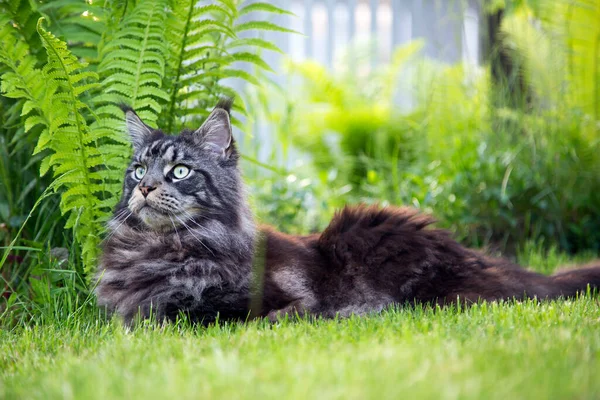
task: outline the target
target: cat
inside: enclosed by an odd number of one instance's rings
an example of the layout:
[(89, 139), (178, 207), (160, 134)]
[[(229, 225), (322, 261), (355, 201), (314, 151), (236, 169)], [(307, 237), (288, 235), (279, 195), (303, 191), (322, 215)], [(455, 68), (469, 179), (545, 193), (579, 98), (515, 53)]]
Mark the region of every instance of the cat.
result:
[(545, 299), (574, 296), (588, 288), (597, 289), (600, 285), (600, 265), (570, 270), (547, 276), (532, 272), (501, 258), (493, 258), (462, 246), (446, 231), (429, 227), (434, 219), (413, 209), (399, 207), (357, 206), (342, 208), (322, 233), (303, 236), (287, 235), (267, 226), (256, 227), (247, 200), (238, 164), (239, 156), (232, 133), (230, 118), (231, 100), (221, 100), (199, 129), (182, 131), (179, 136), (169, 136), (146, 125), (131, 108), (124, 107), (126, 124), (134, 150), (133, 160), (125, 172), (122, 196), (108, 225), (109, 234), (104, 241), (95, 290), (99, 305), (119, 314), (129, 323), (137, 318), (175, 319), (181, 312), (201, 323), (262, 317), (276, 320), (284, 316), (310, 315), (328, 318), (381, 311), (388, 306), (421, 303), (438, 304), (532, 298)]

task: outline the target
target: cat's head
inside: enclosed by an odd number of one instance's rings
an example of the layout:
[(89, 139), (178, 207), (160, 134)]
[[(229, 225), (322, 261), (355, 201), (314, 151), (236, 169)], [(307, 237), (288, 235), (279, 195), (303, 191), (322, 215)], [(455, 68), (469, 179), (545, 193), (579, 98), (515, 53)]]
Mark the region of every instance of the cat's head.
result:
[(129, 214), (133, 220), (152, 230), (161, 231), (173, 230), (184, 224), (197, 223), (189, 220), (217, 219), (234, 224), (239, 217), (239, 205), (243, 200), (243, 196), (237, 164), (238, 156), (233, 138), (230, 117), (231, 100), (222, 100), (215, 108), (200, 127), (194, 130), (185, 130), (176, 136), (165, 135), (162, 131), (148, 127), (132, 109), (124, 107), (127, 128), (134, 150), (132, 160), (125, 173), (122, 199), (117, 208), (116, 220), (123, 214)]

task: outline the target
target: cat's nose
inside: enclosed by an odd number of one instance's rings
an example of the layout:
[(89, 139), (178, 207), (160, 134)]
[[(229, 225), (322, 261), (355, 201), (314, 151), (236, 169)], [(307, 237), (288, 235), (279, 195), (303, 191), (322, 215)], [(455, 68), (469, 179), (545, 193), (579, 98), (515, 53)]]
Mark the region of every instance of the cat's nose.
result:
[(140, 190), (144, 197), (146, 198), (150, 192), (156, 189), (156, 186), (140, 186)]

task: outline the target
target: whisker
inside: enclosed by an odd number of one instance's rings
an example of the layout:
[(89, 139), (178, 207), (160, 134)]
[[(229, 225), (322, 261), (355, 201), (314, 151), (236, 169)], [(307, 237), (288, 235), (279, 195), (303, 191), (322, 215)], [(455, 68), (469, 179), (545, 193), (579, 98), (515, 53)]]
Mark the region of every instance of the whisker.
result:
[(176, 215), (173, 216), (188, 230), (188, 232), (203, 246), (214, 256), (216, 256), (215, 255), (209, 247), (207, 246), (195, 235), (194, 234), (188, 225), (180, 218)]
[(176, 227), (172, 218), (170, 214), (169, 217), (169, 218), (173, 226), (179, 241), (180, 244), (181, 242), (181, 238)]
[[(189, 221), (193, 222), (195, 225), (202, 229), (212, 234), (216, 236), (220, 235), (218, 233), (211, 230), (195, 221), (195, 217), (185, 210), (182, 210), (183, 214), (187, 216)], [(207, 220), (210, 220), (208, 217)]]
[(215, 215), (226, 215), (227, 213), (222, 210), (213, 208), (208, 209), (204, 208), (199, 209), (202, 211), (208, 211), (210, 214)]
[[(202, 227), (195, 219), (196, 217), (192, 215), (192, 214), (185, 210), (181, 210), (181, 211), (188, 219), (190, 221), (197, 225), (197, 226)], [(210, 220), (209, 218), (205, 217), (203, 217), (207, 219), (205, 220)], [(201, 217), (203, 216), (199, 216), (197, 217)]]
[[(113, 216), (112, 220), (117, 220), (117, 221), (126, 214), (129, 210), (130, 209), (125, 208), (120, 210)], [(102, 233), (107, 231), (109, 229), (108, 224), (108, 223), (103, 226), (102, 229)]]
[(112, 231), (105, 240), (106, 241), (108, 241), (118, 230), (133, 213), (133, 212), (130, 211), (128, 215), (121, 221), (117, 227), (113, 230)]

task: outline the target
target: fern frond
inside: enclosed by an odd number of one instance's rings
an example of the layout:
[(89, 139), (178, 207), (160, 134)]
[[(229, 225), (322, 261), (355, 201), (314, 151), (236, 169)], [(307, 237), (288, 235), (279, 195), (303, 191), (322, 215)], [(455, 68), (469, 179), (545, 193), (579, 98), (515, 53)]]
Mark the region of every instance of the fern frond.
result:
[(295, 14), (289, 11), (275, 6), (269, 3), (263, 2), (257, 2), (241, 7), (238, 12), (238, 15), (243, 15), (248, 14), (252, 12), (260, 11), (277, 14), (285, 14), (295, 16)]
[[(23, 126), (22, 135), (45, 135), (50, 123), (42, 110), (48, 102), (48, 94), (52, 93), (54, 86), (45, 83), (42, 75), (42, 71), (36, 67), (37, 57), (32, 54), (28, 45), (19, 31), (12, 25), (6, 25), (0, 29), (0, 71), (2, 78), (0, 90), (5, 98), (14, 99), (15, 103), (12, 107), (8, 108), (4, 116), (5, 129), (10, 124), (23, 119)], [(18, 134), (19, 130), (13, 130), (15, 134), (11, 141), (16, 141), (22, 139)], [(40, 125), (40, 129), (34, 129)]]
[(289, 29), (268, 21), (251, 21), (247, 22), (241, 23), (235, 26), (235, 32), (237, 33), (250, 30), (259, 31), (272, 31), (298, 34), (299, 32)]
[[(152, 0), (138, 4), (132, 12), (125, 17), (122, 28), (102, 50), (102, 60), (99, 66), (98, 70), (103, 79), (103, 92), (109, 96), (104, 97), (107, 101), (116, 102), (122, 101), (130, 105), (139, 112), (140, 116), (150, 123), (155, 122), (162, 108), (161, 104), (169, 98), (167, 94), (162, 88), (162, 83), (165, 73), (166, 54), (168, 49), (164, 41), (165, 19), (165, 10), (168, 3), (164, 0)], [(122, 120), (122, 114), (112, 116)], [(110, 77), (118, 74), (119, 80)]]
[[(166, 0), (157, 0), (140, 3), (129, 13), (125, 15), (121, 27), (101, 49), (101, 61), (98, 66), (101, 82), (102, 92), (93, 97), (90, 102), (96, 113), (97, 119), (90, 124), (89, 137), (102, 142), (95, 160), (90, 161), (94, 165), (102, 165), (105, 169), (101, 174), (105, 179), (105, 185), (111, 185), (122, 180), (122, 172), (130, 155), (130, 144), (124, 133), (123, 113), (116, 105), (123, 102), (131, 105), (145, 121), (151, 124), (155, 121), (168, 97), (162, 88), (165, 69), (167, 48), (164, 39)], [(116, 202), (116, 196), (113, 201), (106, 202), (111, 208)], [(112, 192), (120, 194), (120, 189)]]
[(233, 49), (237, 47), (253, 47), (259, 49), (270, 50), (279, 53), (284, 53), (278, 46), (271, 42), (260, 38), (241, 38), (233, 41), (227, 44), (227, 49)]
[(53, 34), (65, 41), (68, 44), (70, 51), (78, 57), (84, 59), (89, 62), (95, 63), (98, 56), (98, 46), (103, 34), (106, 29), (106, 15), (108, 11), (103, 0), (92, 1), (70, 0), (56, 0), (39, 5), (39, 10), (49, 19)]
[[(260, 38), (237, 38), (237, 32), (250, 29), (287, 30), (275, 24), (261, 21), (251, 21), (244, 23), (237, 23), (240, 17), (256, 11), (271, 13), (286, 14), (291, 13), (265, 2), (255, 3), (238, 2), (231, 0), (221, 0), (209, 6), (196, 6), (197, 2), (193, 0), (175, 0), (173, 7), (174, 12), (167, 21), (168, 29), (166, 33), (169, 40), (170, 48), (166, 86), (169, 96), (168, 105), (161, 114), (160, 123), (170, 132), (178, 130), (181, 126), (202, 120), (220, 97), (225, 94), (241, 98), (234, 90), (221, 84), (222, 80), (237, 79), (255, 85), (261, 82), (252, 74), (239, 66), (246, 64), (265, 71), (271, 71), (270, 66), (258, 55), (261, 50), (282, 52), (275, 44)], [(236, 103), (242, 104), (243, 100)]]
[(36, 30), (36, 25), (38, 20), (41, 15), (35, 7), (35, 3), (29, 0), (14, 0), (10, 1), (0, 1), (0, 27), (7, 27), (11, 26), (14, 30), (14, 34), (18, 35), (19, 39), (25, 43), (29, 49), (30, 53), (40, 61), (44, 53), (39, 36)]
[[(166, 0), (155, 0), (142, 3), (126, 14), (118, 30), (110, 33), (111, 39), (100, 45), (101, 53), (97, 71), (101, 77), (101, 90), (90, 98), (89, 105), (95, 111), (94, 118), (90, 124), (83, 139), (88, 151), (87, 158), (87, 166), (92, 184), (90, 191), (96, 202), (93, 215), (98, 225), (108, 219), (111, 210), (116, 203), (121, 190), (123, 173), (131, 151), (129, 141), (125, 134), (123, 114), (117, 104), (125, 102), (133, 107), (145, 121), (151, 124), (155, 121), (168, 97), (162, 88), (165, 69), (167, 47), (164, 40)], [(80, 90), (84, 90), (89, 87), (81, 85)], [(74, 196), (78, 191), (71, 191)]]
[(97, 74), (85, 70), (86, 64), (79, 61), (67, 48), (66, 43), (60, 40), (42, 27), (42, 17), (37, 28), (48, 57), (47, 63), (43, 68), (44, 81), (57, 89), (49, 97), (49, 101), (43, 105), (43, 114), (50, 123), (45, 135), (40, 136), (35, 152), (48, 150), (52, 152), (43, 160), (43, 168), (52, 169), (55, 177), (55, 188), (62, 192), (60, 207), (63, 214), (69, 214), (66, 227), (74, 229), (75, 237), (82, 248), (82, 255), (86, 272), (92, 271), (97, 257), (99, 239), (97, 234), (100, 230), (99, 222), (94, 212), (95, 206), (100, 200), (92, 189), (94, 185), (101, 185), (104, 181), (92, 178), (89, 162), (98, 156), (97, 151), (87, 140), (90, 129), (82, 113), (87, 107), (81, 100), (82, 93), (97, 85)]

